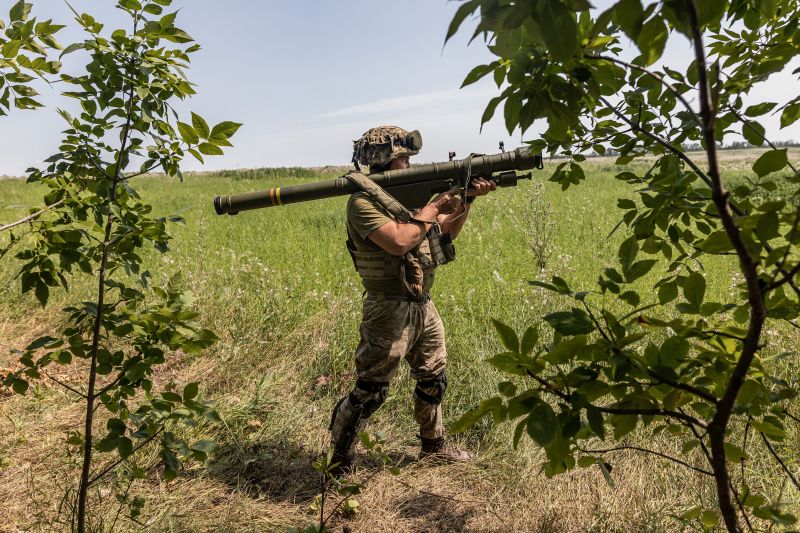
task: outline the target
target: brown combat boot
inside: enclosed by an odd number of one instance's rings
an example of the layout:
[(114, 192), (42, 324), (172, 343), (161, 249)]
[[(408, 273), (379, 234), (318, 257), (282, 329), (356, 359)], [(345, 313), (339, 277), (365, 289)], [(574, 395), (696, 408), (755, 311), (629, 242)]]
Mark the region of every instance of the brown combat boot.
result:
[(468, 462), (474, 460), (475, 456), (471, 453), (460, 449), (449, 443), (447, 443), (444, 437), (429, 439), (420, 436), (421, 444), (421, 449), (419, 455), (419, 460), (423, 460), (444, 463)]
[(334, 452), (331, 458), (331, 464), (336, 464), (328, 470), (334, 478), (340, 478), (349, 474), (352, 473), (355, 467), (356, 456), (355, 452), (341, 455)]

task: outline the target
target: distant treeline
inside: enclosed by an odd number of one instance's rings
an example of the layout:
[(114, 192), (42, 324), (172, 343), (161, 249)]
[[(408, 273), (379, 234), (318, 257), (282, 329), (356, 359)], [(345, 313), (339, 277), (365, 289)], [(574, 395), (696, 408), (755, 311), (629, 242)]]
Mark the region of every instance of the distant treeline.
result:
[(214, 171), (213, 174), (221, 177), (237, 179), (251, 180), (255, 180), (275, 178), (316, 178), (330, 174), (341, 175), (347, 171), (348, 167), (328, 166), (323, 167), (276, 167)]
[[(722, 145), (718, 145), (717, 150), (737, 150), (759, 148), (764, 148), (768, 145), (761, 147), (753, 145), (747, 142), (731, 142), (733, 143)], [(690, 152), (703, 151), (704, 149), (700, 143), (686, 143), (682, 145), (683, 151)], [(800, 142), (793, 140), (789, 140), (787, 141), (778, 141), (771, 143), (777, 147), (800, 147)], [(615, 156), (620, 154), (616, 149), (607, 149), (604, 156)], [(586, 154), (584, 155), (597, 157), (597, 154)]]

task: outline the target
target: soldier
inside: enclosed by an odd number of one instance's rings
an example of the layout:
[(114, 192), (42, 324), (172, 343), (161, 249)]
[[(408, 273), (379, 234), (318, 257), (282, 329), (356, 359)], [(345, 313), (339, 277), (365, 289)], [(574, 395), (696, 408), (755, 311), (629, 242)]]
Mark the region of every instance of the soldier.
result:
[[(361, 339), (355, 354), (357, 382), (351, 393), (340, 400), (334, 409), (330, 426), (334, 461), (340, 464), (339, 471), (344, 471), (354, 463), (357, 433), (364, 431), (368, 418), (386, 401), (389, 384), (403, 358), (409, 363), (412, 377), (416, 380), (414, 416), (420, 427), (421, 459), (428, 457), (442, 461), (468, 461), (473, 456), (445, 442), (441, 403), (447, 385), (444, 325), (429, 295), (437, 266), (449, 261), (448, 247), (463, 227), (475, 198), (496, 190), (496, 183), (481, 179), (473, 180), (466, 203), (454, 196), (455, 191), (442, 193), (416, 212), (410, 213), (384, 190), (360, 173), (351, 173), (351, 178), (363, 191), (352, 194), (347, 205), (347, 244), (366, 291), (360, 328)], [(368, 165), (370, 173), (409, 168), (409, 156), (416, 155), (421, 147), (421, 135), (391, 125), (369, 129), (354, 145), (353, 161), (357, 167)]]

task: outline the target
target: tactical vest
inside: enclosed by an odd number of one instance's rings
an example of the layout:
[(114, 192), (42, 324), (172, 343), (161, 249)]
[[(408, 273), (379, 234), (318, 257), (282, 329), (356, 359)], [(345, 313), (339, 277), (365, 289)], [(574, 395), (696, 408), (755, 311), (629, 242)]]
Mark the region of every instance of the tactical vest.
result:
[[(415, 299), (422, 299), (424, 295), (423, 281), (426, 274), (440, 265), (445, 264), (455, 259), (455, 251), (449, 234), (442, 235), (439, 223), (434, 223), (422, 241), (412, 250), (402, 256), (394, 256), (376, 246), (374, 251), (358, 250), (348, 230), (347, 246), (358, 274), (365, 280), (380, 280), (399, 279), (409, 296)], [(413, 214), (386, 191), (363, 174), (353, 171), (344, 176), (379, 204), (397, 223), (409, 223), (413, 221)]]

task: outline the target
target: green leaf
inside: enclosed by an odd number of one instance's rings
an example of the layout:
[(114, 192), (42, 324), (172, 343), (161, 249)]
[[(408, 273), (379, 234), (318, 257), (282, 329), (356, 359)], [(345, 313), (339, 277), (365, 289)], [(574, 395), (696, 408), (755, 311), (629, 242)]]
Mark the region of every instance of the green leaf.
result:
[(223, 155), (224, 153), (222, 149), (215, 145), (208, 142), (203, 142), (198, 146), (198, 150), (203, 154), (208, 155)]
[(498, 105), (504, 98), (504, 96), (499, 96), (491, 99), (487, 105), (482, 116), (481, 121), (481, 127), (492, 118)]
[(209, 137), (210, 133), (209, 127), (207, 123), (201, 116), (196, 114), (193, 111), (191, 114), (192, 120), (192, 124), (195, 131), (201, 138), (206, 139)]
[(516, 450), (520, 441), (522, 436), (525, 432), (527, 424), (527, 420), (523, 419), (516, 426), (513, 438), (513, 448)]
[(753, 165), (754, 172), (760, 177), (762, 177), (770, 173), (778, 171), (784, 168), (788, 163), (787, 148), (767, 151), (759, 157)]
[(605, 440), (605, 432), (603, 416), (599, 409), (593, 406), (589, 406), (586, 408), (587, 416), (587, 420), (589, 425), (592, 430), (601, 440)]
[(748, 456), (744, 450), (738, 446), (730, 442), (724, 442), (725, 455), (727, 460), (732, 462), (737, 463), (744, 461)]
[(106, 453), (116, 449), (121, 436), (116, 433), (110, 433), (94, 444), (94, 448), (101, 452)]
[(15, 57), (18, 53), (20, 48), (21, 42), (18, 40), (10, 40), (2, 45), (0, 48), (0, 53), (6, 58), (10, 59)]
[(645, 66), (651, 65), (662, 56), (668, 36), (668, 27), (660, 17), (656, 16), (645, 23), (640, 34), (636, 37), (636, 42), (641, 54), (642, 59)]
[(217, 140), (226, 140), (233, 136), (242, 125), (243, 124), (228, 121), (224, 121), (213, 127), (208, 138), (212, 141)]
[(31, 10), (33, 4), (23, 1), (25, 0), (20, 0), (13, 5), (9, 12), (9, 16), (10, 22), (23, 21), (27, 20)]
[(194, 399), (198, 395), (199, 389), (198, 383), (193, 382), (188, 384), (184, 387), (183, 396), (183, 401), (185, 402)]
[(705, 252), (712, 254), (717, 253), (727, 252), (734, 249), (734, 248), (728, 237), (726, 230), (720, 230), (713, 233), (707, 238), (699, 244), (699, 248)]
[(40, 303), (43, 308), (45, 307), (49, 298), (49, 288), (43, 281), (37, 280), (35, 291), (36, 298)]
[(546, 446), (552, 442), (556, 435), (557, 423), (556, 416), (551, 406), (544, 402), (539, 402), (533, 409), (528, 416), (526, 429), (528, 434), (535, 442), (541, 446)]
[(70, 54), (78, 50), (85, 49), (85, 43), (81, 42), (79, 43), (74, 43), (67, 46), (61, 53), (59, 57), (61, 58), (65, 55)]
[(537, 15), (536, 19), (550, 55), (557, 61), (567, 61), (576, 53), (579, 43), (578, 34), (579, 28), (574, 16), (567, 7), (559, 2), (548, 1), (536, 3)]
[(683, 284), (683, 290), (685, 299), (695, 307), (698, 308), (702, 305), (706, 288), (706, 281), (704, 276), (698, 272), (692, 272), (685, 280)]
[(117, 443), (117, 450), (121, 459), (126, 459), (132, 454), (133, 450), (133, 443), (129, 438), (125, 437), (120, 437)]
[(40, 348), (45, 347), (51, 348), (56, 346), (57, 341), (60, 341), (60, 339), (50, 336), (43, 336), (36, 339), (27, 345), (26, 350), (29, 351), (36, 350)]
[(744, 114), (749, 117), (755, 117), (763, 115), (775, 108), (777, 104), (773, 102), (761, 102), (763, 103), (756, 104), (749, 107), (745, 110)]
[(586, 335), (577, 335), (567, 339), (563, 339), (554, 344), (544, 356), (545, 361), (555, 364), (561, 364), (569, 361), (575, 357), (578, 351), (586, 345), (587, 339)]
[(763, 146), (765, 139), (765, 128), (760, 123), (752, 121), (747, 121), (742, 127), (742, 133), (746, 140), (751, 144), (755, 146)]
[(641, 300), (639, 295), (634, 291), (626, 291), (619, 295), (619, 298), (627, 303), (633, 307), (638, 306)]
[(667, 303), (676, 299), (678, 294), (677, 283), (673, 281), (664, 284), (659, 287), (658, 294), (658, 298), (661, 305), (665, 305)]
[(142, 9), (141, 3), (137, 0), (119, 0), (118, 5), (124, 8), (134, 11), (138, 11)]
[(172, 451), (168, 449), (162, 449), (162, 458), (164, 462), (165, 467), (164, 472), (164, 478), (167, 480), (171, 480), (175, 478), (180, 467), (180, 463), (176, 454)]
[(622, 243), (618, 252), (618, 256), (623, 272), (627, 271), (633, 263), (639, 251), (639, 246), (635, 236), (631, 236)]
[(516, 395), (517, 388), (515, 384), (509, 381), (503, 381), (498, 384), (498, 390), (503, 396), (508, 397), (512, 397)]
[(179, 121), (177, 124), (178, 125), (178, 129), (184, 141), (189, 144), (197, 144), (199, 141), (199, 136), (195, 131), (193, 127), (188, 124)]
[(638, 421), (638, 415), (618, 415), (617, 414), (609, 416), (609, 421), (614, 430), (614, 438), (619, 439), (626, 435), (635, 429)]
[(529, 365), (530, 361), (520, 359), (519, 355), (514, 352), (504, 352), (487, 359), (486, 362), (504, 372), (519, 375), (527, 375), (525, 370)]
[(644, 14), (641, 0), (620, 0), (614, 8), (613, 19), (615, 23), (619, 25), (631, 40), (636, 41), (641, 31), (644, 20)]
[(25, 394), (29, 387), (28, 382), (24, 380), (16, 378), (12, 383), (11, 387), (14, 392), (21, 395)]
[(785, 107), (781, 115), (781, 128), (784, 128), (792, 124), (800, 118), (800, 102), (796, 102)]
[(464, 3), (459, 7), (449, 25), (445, 39), (445, 43), (456, 33), (465, 19), (479, 7), (479, 0), (471, 0)]
[(450, 428), (449, 432), (453, 434), (458, 433), (462, 433), (468, 429), (487, 414), (493, 410), (502, 406), (502, 399), (498, 397), (493, 397), (481, 402), (479, 406), (464, 413)]
[(759, 239), (763, 242), (765, 242), (780, 236), (779, 231), (780, 222), (777, 212), (769, 212), (759, 216), (755, 231)]
[(538, 329), (533, 326), (529, 326), (524, 333), (521, 344), (521, 355), (529, 355), (537, 343), (539, 338)]
[(519, 340), (516, 333), (512, 328), (501, 322), (495, 319), (491, 319), (503, 345), (510, 351), (516, 353), (520, 353), (520, 349)]
[(599, 460), (597, 463), (601, 471), (606, 482), (610, 487), (614, 487), (615, 484), (609, 470), (610, 466), (607, 466), (607, 464)]
[(200, 440), (191, 446), (191, 450), (200, 451), (204, 453), (209, 454), (213, 452), (218, 448), (218, 444), (214, 441), (210, 440)]
[(574, 307), (571, 312), (556, 312), (545, 316), (544, 318), (551, 326), (555, 330), (563, 335), (578, 335), (591, 333), (595, 328), (590, 316), (582, 310)]
[(626, 283), (632, 283), (648, 273), (657, 262), (655, 259), (636, 261), (625, 273)]
[(466, 77), (462, 83), (461, 88), (463, 88), (476, 82), (495, 70), (495, 66), (488, 64), (486, 65), (479, 65), (474, 68), (470, 72)]
[(773, 440), (782, 440), (786, 438), (786, 433), (784, 429), (765, 421), (755, 420), (751, 420), (749, 424), (765, 435)]
[(704, 510), (701, 515), (701, 520), (705, 528), (715, 528), (719, 525), (720, 515), (718, 511), (712, 510)]

